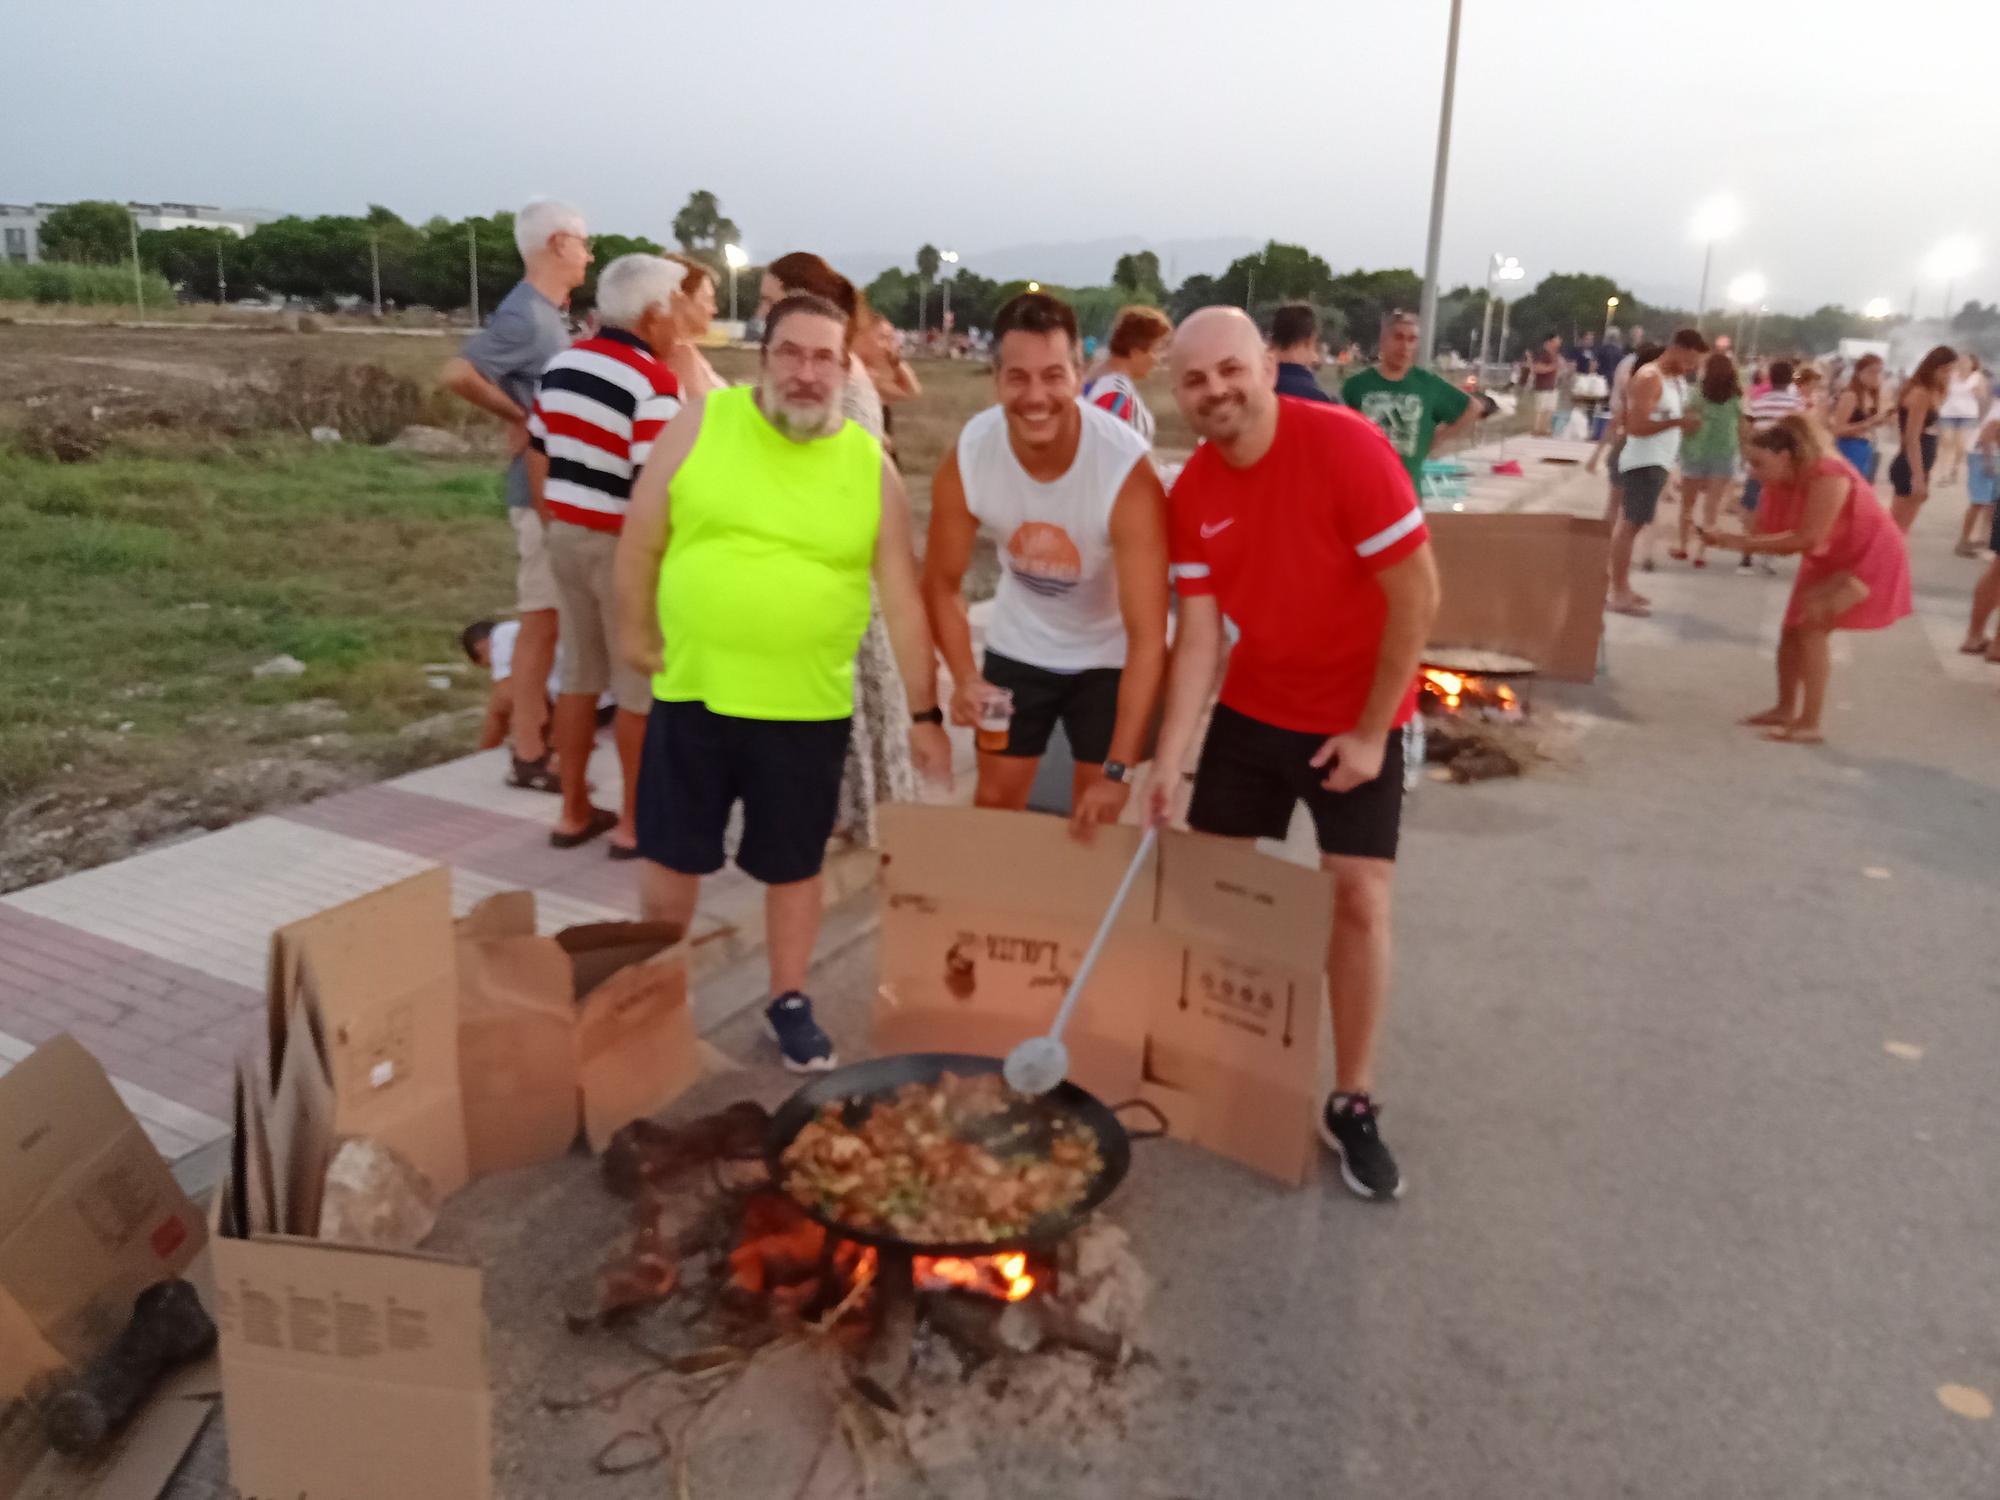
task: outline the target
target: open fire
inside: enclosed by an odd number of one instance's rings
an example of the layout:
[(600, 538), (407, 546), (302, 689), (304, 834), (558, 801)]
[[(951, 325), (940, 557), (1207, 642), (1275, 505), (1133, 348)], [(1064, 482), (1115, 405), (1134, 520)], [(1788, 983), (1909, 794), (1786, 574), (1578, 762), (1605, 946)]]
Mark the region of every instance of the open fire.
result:
[(1475, 714), (1489, 718), (1513, 718), (1521, 716), (1525, 710), (1519, 694), (1505, 682), (1480, 675), (1427, 666), (1422, 669), (1421, 682), (1424, 705), (1432, 713)]
[(920, 1291), (956, 1289), (999, 1298), (1007, 1302), (1019, 1302), (1032, 1295), (1037, 1287), (1037, 1278), (1029, 1272), (1027, 1255), (1016, 1252), (980, 1258), (940, 1257), (916, 1257), (914, 1263), (915, 1286)]

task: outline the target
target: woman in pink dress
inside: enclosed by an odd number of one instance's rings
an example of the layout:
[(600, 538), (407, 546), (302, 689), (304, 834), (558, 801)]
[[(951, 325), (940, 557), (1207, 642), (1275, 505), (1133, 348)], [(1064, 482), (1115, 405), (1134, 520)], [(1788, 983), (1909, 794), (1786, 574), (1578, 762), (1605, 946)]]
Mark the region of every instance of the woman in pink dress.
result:
[(1768, 739), (1797, 745), (1822, 742), (1822, 716), (1831, 666), (1830, 633), (1834, 630), (1871, 630), (1886, 627), (1912, 612), (1911, 582), (1904, 536), (1855, 467), (1832, 451), (1826, 431), (1804, 415), (1790, 415), (1750, 437), (1744, 447), (1745, 462), (1764, 487), (1757, 535), (1746, 538), (1704, 533), (1704, 541), (1733, 550), (1801, 557), (1798, 576), (1784, 621), (1777, 653), (1778, 701), (1773, 708), (1744, 720), (1745, 724), (1769, 727)]

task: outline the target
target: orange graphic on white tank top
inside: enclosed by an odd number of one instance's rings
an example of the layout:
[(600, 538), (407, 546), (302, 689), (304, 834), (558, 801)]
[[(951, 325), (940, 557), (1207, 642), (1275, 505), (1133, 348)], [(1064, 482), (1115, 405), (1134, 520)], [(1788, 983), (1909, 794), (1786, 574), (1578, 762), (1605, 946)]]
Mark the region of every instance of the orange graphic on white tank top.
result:
[(1063, 527), (1049, 523), (1030, 521), (1019, 526), (1007, 540), (1006, 553), (1009, 570), (1026, 588), (1045, 596), (1060, 596), (1075, 588), (1082, 578), (1083, 562), (1079, 549)]

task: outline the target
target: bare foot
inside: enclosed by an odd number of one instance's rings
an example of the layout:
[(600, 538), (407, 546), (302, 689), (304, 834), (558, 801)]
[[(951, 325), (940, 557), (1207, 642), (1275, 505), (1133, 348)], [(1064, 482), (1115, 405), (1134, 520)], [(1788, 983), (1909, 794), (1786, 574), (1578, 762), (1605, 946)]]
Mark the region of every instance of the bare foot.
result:
[(1637, 595), (1633, 595), (1625, 598), (1614, 597), (1608, 601), (1607, 607), (1613, 612), (1636, 617), (1646, 617), (1650, 615), (1649, 602)]
[(1959, 647), (1960, 652), (1969, 655), (1978, 655), (1987, 654), (1992, 644), (1987, 639), (1976, 636), (1969, 636)]
[(1791, 723), (1791, 715), (1783, 708), (1774, 708), (1739, 720), (1740, 725), (1752, 727), (1789, 727)]
[(1796, 724), (1776, 729), (1763, 737), (1771, 742), (1803, 745), (1819, 745), (1824, 742), (1823, 735), (1818, 729)]

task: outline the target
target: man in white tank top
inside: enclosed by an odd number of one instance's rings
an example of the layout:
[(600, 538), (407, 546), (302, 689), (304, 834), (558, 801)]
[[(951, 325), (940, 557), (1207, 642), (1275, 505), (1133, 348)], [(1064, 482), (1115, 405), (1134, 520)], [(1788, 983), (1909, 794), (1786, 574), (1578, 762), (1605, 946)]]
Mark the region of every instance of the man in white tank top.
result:
[(1677, 331), (1657, 361), (1635, 370), (1627, 389), (1622, 424), (1626, 437), (1617, 464), (1621, 485), (1621, 511), (1611, 536), (1609, 608), (1614, 612), (1642, 616), (1650, 614), (1650, 600), (1631, 589), (1630, 572), (1635, 539), (1654, 519), (1663, 493), (1677, 463), (1682, 435), (1699, 429), (1701, 418), (1686, 416), (1686, 378), (1698, 369), (1709, 348), (1706, 338), (1692, 327)]
[[(973, 725), (998, 689), (1012, 695), (1012, 714), (1004, 747), (979, 751), (977, 806), (1023, 810), (1054, 726), (1062, 722), (1076, 762), (1073, 826), (1083, 836), (1094, 823), (1116, 821), (1129, 794), (1129, 769), (1142, 755), (1165, 670), (1168, 595), (1166, 497), (1143, 440), (1119, 418), (1079, 402), (1078, 335), (1073, 310), (1045, 293), (1024, 293), (1003, 306), (994, 323), (994, 371), (999, 403), (968, 420), (934, 476), (923, 589), (933, 629), (956, 685), (951, 708), (954, 723)], [(982, 524), (996, 536), (1002, 568), (983, 666), (975, 662), (962, 584)]]

